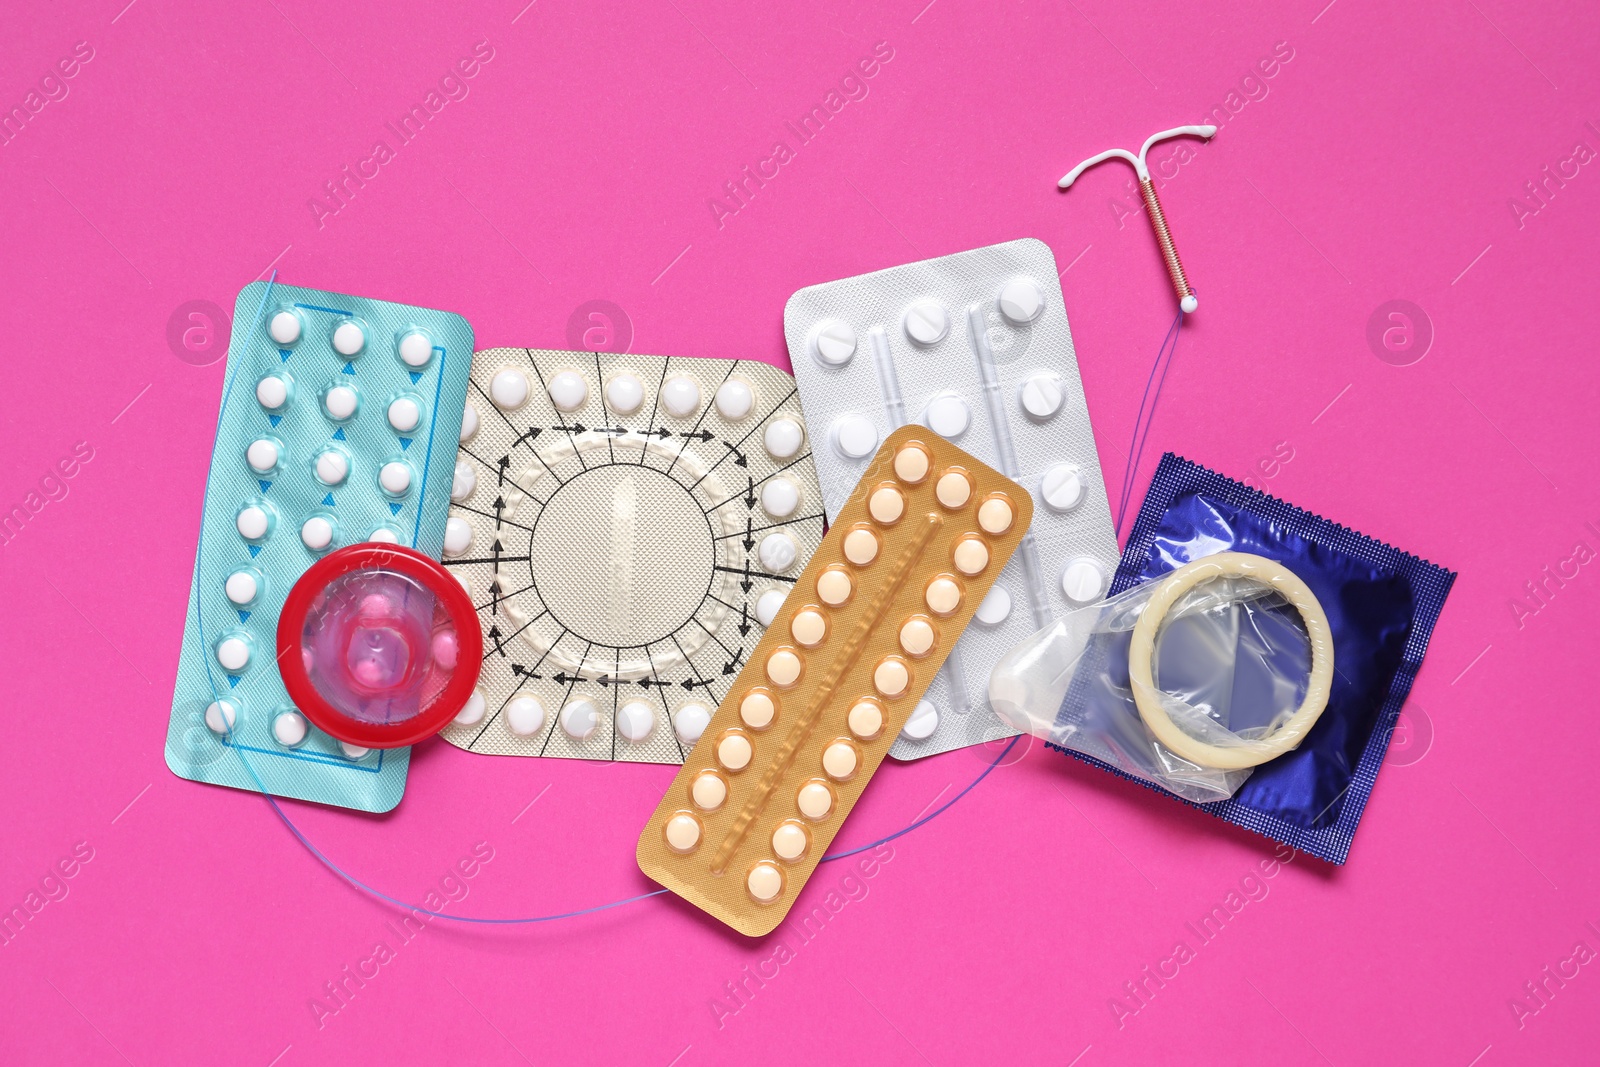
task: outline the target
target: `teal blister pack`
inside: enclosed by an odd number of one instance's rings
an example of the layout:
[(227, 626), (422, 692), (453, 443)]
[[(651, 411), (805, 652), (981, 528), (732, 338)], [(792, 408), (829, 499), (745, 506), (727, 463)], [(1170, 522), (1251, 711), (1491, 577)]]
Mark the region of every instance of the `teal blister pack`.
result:
[(277, 617), (293, 584), (313, 562), (339, 547), (370, 540), (409, 545), (435, 559), (441, 556), (473, 347), (472, 327), (457, 314), (267, 282), (246, 285), (237, 300), (167, 740), (167, 765), (186, 779), (374, 812), (390, 811), (404, 794), (409, 749), (366, 750), (339, 742), (310, 725), (287, 696), (275, 659)]

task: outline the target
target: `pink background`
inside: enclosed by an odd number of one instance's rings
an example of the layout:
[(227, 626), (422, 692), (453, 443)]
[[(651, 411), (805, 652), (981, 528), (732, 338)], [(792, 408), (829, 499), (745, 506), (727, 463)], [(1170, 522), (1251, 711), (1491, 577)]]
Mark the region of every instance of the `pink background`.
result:
[[(90, 5), (15, 4), (0, 45), (0, 104), (15, 105), (82, 40), (94, 55), (0, 152), (7, 346), (0, 410), (0, 510), (18, 505), (80, 440), (94, 455), (0, 552), (1, 656), (10, 731), (0, 774), (0, 908), (22, 905), (60, 859), (93, 851), (0, 953), (0, 1058), (9, 1063), (631, 1062), (1146, 1063), (1592, 1062), (1600, 1017), (1599, 901), (1593, 662), (1600, 603), (1594, 320), (1600, 169), (1590, 161), (1517, 216), (1510, 201), (1583, 142), (1600, 151), (1600, 20), (1591, 7), (1463, 0), (1199, 4), (895, 2), (753, 5), (717, 0), (598, 7), (551, 0), (389, 5), (385, 13), (311, 0), (106, 0)], [(1346, 868), (1302, 858), (1255, 882), (1269, 844), (1055, 754), (1036, 751), (998, 772), (863, 877), (824, 866), (801, 906), (858, 896), (719, 1017), (711, 1002), (774, 955), (664, 897), (553, 925), (467, 929), (437, 921), (405, 944), (385, 924), (394, 914), (337, 881), (288, 834), (259, 796), (180, 781), (163, 767), (162, 748), (223, 364), (221, 339), (195, 353), (167, 344), (168, 316), (190, 299), (222, 305), (274, 263), (286, 281), (460, 311), (485, 345), (565, 346), (571, 311), (594, 298), (625, 308), (638, 352), (785, 360), (780, 309), (798, 286), (1026, 235), (1056, 249), (1106, 471), (1117, 482), (1144, 380), (1173, 304), (1145, 221), (1114, 208), (1130, 172), (1105, 166), (1063, 196), (1052, 183), (1081, 157), (1202, 116), (1237, 90), (1239, 110), (1163, 191), (1202, 308), (1185, 330), (1137, 485), (1167, 447), (1461, 572)], [(475, 757), (436, 742), (417, 750), (406, 800), (387, 818), (289, 804), (312, 840), (354, 873), (397, 895), (418, 900), (479, 842), (493, 850), (452, 910), (486, 916), (544, 915), (645, 892), (633, 842), (673, 768)], [(426, 128), (321, 227), (306, 203), (371, 144), (481, 39), (495, 54)], [(842, 838), (859, 844), (897, 828), (974, 778), (987, 754), (963, 752), (883, 771)], [(1368, 346), (1368, 317), (1396, 297), (1421, 306), (1435, 337), (1421, 360), (1397, 367)], [(813, 142), (798, 146), (782, 124), (814, 106), (880, 40), (894, 55)], [(720, 228), (706, 201), (782, 137), (795, 157)], [(381, 942), (394, 953), (321, 1027), (310, 1001)], [(1256, 895), (1206, 944), (1186, 929), (1242, 883)], [(1143, 1002), (1125, 991), (1182, 939), (1195, 955)], [(1239, 81), (1280, 42), (1294, 53), (1245, 97)]]

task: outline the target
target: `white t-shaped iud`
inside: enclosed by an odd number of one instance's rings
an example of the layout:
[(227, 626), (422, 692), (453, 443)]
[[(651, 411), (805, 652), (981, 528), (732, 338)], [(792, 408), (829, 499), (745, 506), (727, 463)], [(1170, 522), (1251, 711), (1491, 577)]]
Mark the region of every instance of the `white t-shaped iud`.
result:
[(1215, 125), (1186, 125), (1155, 133), (1145, 141), (1137, 156), (1127, 150), (1115, 148), (1107, 150), (1084, 160), (1059, 180), (1058, 185), (1062, 190), (1068, 189), (1086, 169), (1111, 158), (1125, 159), (1135, 168), (1143, 198), (1182, 311), (1190, 314), (1197, 309), (1197, 299), (1186, 278), (1146, 162), (1147, 153), (1153, 145), (1167, 139), (1180, 136), (1193, 136), (1208, 139), (1217, 132)]

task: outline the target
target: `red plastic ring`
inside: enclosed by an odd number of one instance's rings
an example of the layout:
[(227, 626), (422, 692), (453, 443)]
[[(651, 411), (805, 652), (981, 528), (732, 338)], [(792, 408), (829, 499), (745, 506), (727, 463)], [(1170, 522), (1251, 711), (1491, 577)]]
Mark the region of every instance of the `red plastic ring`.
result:
[[(465, 705), (476, 685), (482, 662), (482, 633), (472, 601), (460, 583), (438, 562), (409, 547), (364, 542), (336, 550), (309, 567), (290, 590), (280, 615), (276, 637), (278, 668), (291, 701), (314, 725), (338, 740), (369, 748), (396, 748), (415, 744), (441, 731)], [(302, 637), (313, 601), (338, 578), (362, 569), (389, 571), (414, 580), (434, 596), (454, 623), (457, 645), (457, 665), (439, 696), (416, 715), (397, 723), (368, 723), (346, 715), (327, 701), (312, 681), (301, 655)]]

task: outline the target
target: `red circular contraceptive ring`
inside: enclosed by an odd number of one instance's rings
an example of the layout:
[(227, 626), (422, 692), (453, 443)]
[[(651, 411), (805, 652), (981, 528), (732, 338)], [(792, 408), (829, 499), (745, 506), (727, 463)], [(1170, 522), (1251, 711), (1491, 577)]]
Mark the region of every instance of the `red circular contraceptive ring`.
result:
[(372, 749), (413, 745), (439, 732), (465, 705), (477, 681), (482, 658), (482, 633), (472, 603), (462, 586), (439, 563), (410, 548), (368, 542), (335, 550), (305, 571), (287, 596), (277, 627), (277, 659), (288, 697), (316, 726), (338, 740)]

